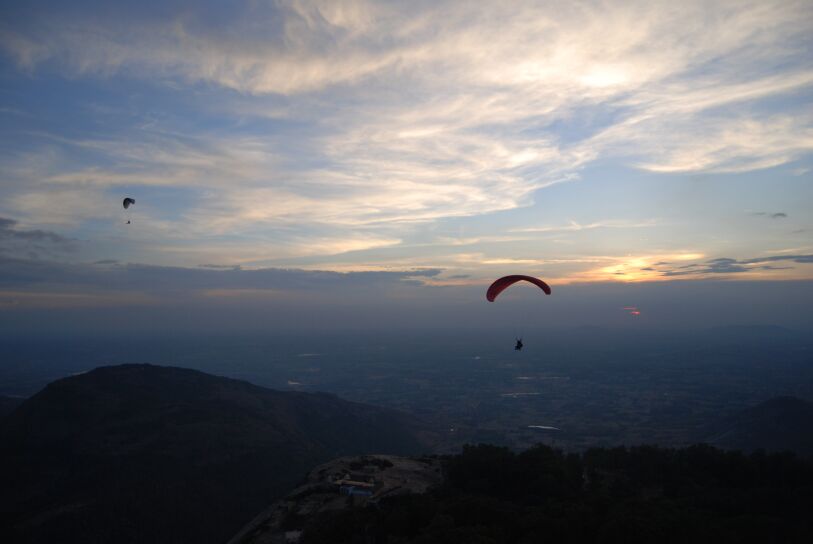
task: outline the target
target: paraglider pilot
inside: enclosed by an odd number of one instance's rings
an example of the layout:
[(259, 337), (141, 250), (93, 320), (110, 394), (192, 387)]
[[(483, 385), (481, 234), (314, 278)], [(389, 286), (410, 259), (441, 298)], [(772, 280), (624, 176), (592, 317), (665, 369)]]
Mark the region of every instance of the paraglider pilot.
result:
[[(510, 275), (499, 278), (492, 283), (487, 290), (486, 297), (489, 302), (494, 302), (499, 294), (512, 285), (520, 281), (530, 282), (538, 287), (547, 295), (551, 295), (551, 288), (542, 280), (534, 277), (523, 275)], [(516, 338), (516, 344), (514, 350), (521, 351), (523, 347), (523, 343), (521, 338)]]
[[(135, 200), (132, 198), (128, 197), (123, 199), (123, 203), (122, 203), (124, 210), (128, 210), (130, 206), (135, 204)], [(131, 221), (128, 219), (126, 223), (127, 225), (131, 224)]]

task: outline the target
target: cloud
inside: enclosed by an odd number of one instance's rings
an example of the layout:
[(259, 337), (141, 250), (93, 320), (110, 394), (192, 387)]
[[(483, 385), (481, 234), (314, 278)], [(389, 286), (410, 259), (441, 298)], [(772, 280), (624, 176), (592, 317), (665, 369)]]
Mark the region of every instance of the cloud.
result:
[(199, 267), (212, 269), (219, 270), (240, 270), (242, 267), (239, 265), (232, 265), (210, 264), (200, 264)]
[(709, 260), (702, 264), (695, 263), (670, 269), (660, 269), (661, 274), (668, 277), (677, 276), (752, 273), (767, 270), (784, 270), (789, 269), (793, 267), (777, 267), (767, 263), (784, 262), (800, 264), (813, 264), (813, 255), (775, 255), (777, 256), (760, 257), (740, 260), (731, 258), (717, 258)]
[(64, 237), (54, 232), (35, 229), (18, 229), (18, 222), (8, 218), (0, 217), (0, 255), (24, 255), (31, 259), (43, 256), (50, 256), (61, 253), (72, 252), (76, 247), (75, 241)]
[(0, 238), (30, 241), (35, 242), (47, 242), (55, 244), (66, 244), (70, 241), (56, 233), (40, 230), (18, 230), (15, 228), (18, 222), (11, 219), (0, 217)]
[[(793, 272), (800, 269), (793, 264), (813, 264), (813, 255), (792, 252), (806, 249), (794, 247), (783, 254), (741, 259), (722, 257), (703, 260), (706, 255), (695, 252), (687, 252), (667, 254), (633, 254), (621, 256), (607, 255), (600, 255), (581, 259), (585, 263), (593, 263), (594, 268), (575, 270), (569, 270), (557, 278), (557, 283), (606, 282), (611, 281), (634, 282), (655, 282), (672, 280), (682, 278), (718, 277), (747, 275), (750, 279), (806, 279), (810, 277), (809, 272), (804, 270)], [(549, 265), (557, 261), (545, 261)]]
[[(640, 168), (661, 173), (698, 172), (743, 172), (773, 167), (790, 162), (813, 150), (813, 117), (806, 115), (795, 117), (779, 115), (767, 115), (761, 119), (727, 115), (719, 117), (709, 113), (701, 117), (698, 111), (688, 115), (653, 117), (657, 112), (649, 112), (646, 119), (626, 127), (618, 127), (614, 138), (629, 143), (635, 141), (639, 146), (634, 153), (643, 159), (634, 158), (633, 162)], [(633, 131), (639, 134), (649, 131), (659, 134), (659, 141), (627, 133)], [(813, 78), (804, 83), (808, 88)]]
[(813, 255), (779, 255), (775, 256), (763, 257), (749, 259), (741, 262), (748, 263), (759, 263), (766, 262), (787, 261), (791, 261), (797, 263), (813, 263)]
[[(304, 227), (303, 239), (330, 238), (328, 245), (397, 243), (415, 224), (502, 211), (529, 205), (538, 189), (578, 178), (584, 167), (599, 159), (616, 158), (653, 172), (746, 171), (790, 162), (813, 149), (810, 114), (780, 113), (761, 105), (778, 97), (802, 94), (813, 85), (813, 72), (806, 63), (812, 14), (806, 2), (687, 2), (676, 8), (666, 3), (583, 3), (549, 8), (534, 2), (494, 3), (435, 2), (417, 6), (394, 3), (293, 1), (223, 7), (197, 5), (156, 17), (125, 9), (26, 11), (0, 30), (0, 45), (27, 71), (89, 79), (137, 78), (152, 86), (191, 90), (203, 83), (219, 105), (195, 112), (208, 117), (199, 126), (141, 117), (121, 133), (74, 138), (42, 137), (50, 143), (21, 160), (11, 197), (15, 210), (36, 221), (85, 222), (99, 214), (103, 202), (82, 200), (89, 186), (99, 191), (120, 186), (183, 188), (188, 198), (174, 216), (165, 217), (165, 232), (241, 235), (264, 228)], [(56, 191), (71, 205), (49, 212), (48, 199)], [(385, 236), (357, 236), (358, 227), (389, 229)], [(92, 157), (84, 162), (53, 150), (70, 148)]]
[(624, 229), (629, 228), (647, 228), (657, 225), (657, 222), (653, 220), (642, 222), (635, 222), (620, 220), (610, 220), (608, 221), (599, 221), (583, 225), (575, 221), (570, 221), (568, 225), (552, 226), (527, 227), (511, 229), (511, 232), (524, 233), (537, 233), (578, 231), (597, 229), (614, 228)]
[(788, 214), (784, 212), (752, 212), (751, 216), (752, 215), (759, 216), (765, 216), (774, 219), (783, 219), (788, 217)]
[(441, 269), (424, 269), (393, 271), (350, 272), (346, 273), (314, 270), (267, 268), (247, 270), (239, 267), (192, 268), (156, 266), (137, 264), (120, 264), (112, 260), (87, 264), (13, 258), (0, 255), (0, 291), (27, 294), (40, 305), (44, 304), (49, 294), (64, 302), (90, 300), (96, 305), (105, 296), (121, 297), (125, 295), (154, 302), (172, 300), (178, 297), (225, 296), (245, 294), (298, 292), (300, 297), (316, 292), (354, 292), (358, 290), (381, 289), (418, 285), (441, 274)]

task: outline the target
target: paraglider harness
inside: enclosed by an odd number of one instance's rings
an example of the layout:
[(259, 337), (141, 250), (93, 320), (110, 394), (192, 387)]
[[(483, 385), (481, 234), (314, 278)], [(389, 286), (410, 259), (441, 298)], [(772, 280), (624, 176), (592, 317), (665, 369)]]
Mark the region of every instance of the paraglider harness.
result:
[(514, 349), (517, 351), (521, 351), (523, 347), (523, 343), (521, 338), (517, 338), (516, 340), (516, 344)]

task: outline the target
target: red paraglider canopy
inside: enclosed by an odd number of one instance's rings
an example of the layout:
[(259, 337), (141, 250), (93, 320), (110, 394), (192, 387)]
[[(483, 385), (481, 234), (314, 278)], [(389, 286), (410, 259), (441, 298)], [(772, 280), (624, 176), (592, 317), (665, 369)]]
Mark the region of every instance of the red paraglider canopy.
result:
[(510, 275), (498, 279), (489, 286), (486, 296), (488, 301), (493, 302), (500, 293), (513, 284), (520, 281), (527, 281), (536, 285), (544, 291), (547, 295), (551, 295), (551, 288), (542, 280), (530, 276), (522, 275)]

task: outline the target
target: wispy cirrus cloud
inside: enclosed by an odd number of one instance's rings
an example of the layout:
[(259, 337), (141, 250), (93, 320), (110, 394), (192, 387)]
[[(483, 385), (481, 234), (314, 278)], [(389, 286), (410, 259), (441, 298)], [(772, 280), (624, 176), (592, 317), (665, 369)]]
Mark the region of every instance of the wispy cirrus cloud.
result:
[[(813, 150), (813, 119), (804, 105), (813, 83), (809, 51), (813, 10), (808, 2), (683, 2), (581, 3), (551, 7), (532, 2), (470, 4), (456, 1), (410, 4), (352, 1), (185, 5), (158, 10), (119, 7), (34, 10), (22, 5), (11, 9), (0, 31), (0, 47), (15, 60), (21, 72), (100, 82), (136, 81), (146, 93), (169, 93), (177, 102), (162, 106), (157, 99), (123, 116), (119, 124), (100, 123), (65, 134), (53, 129), (26, 134), (27, 148), (5, 152), (0, 211), (36, 223), (71, 227), (117, 217), (109, 204), (125, 189), (157, 196), (139, 200), (140, 227), (125, 234), (154, 255), (185, 254), (190, 263), (219, 257), (191, 246), (203, 239), (214, 254), (231, 247), (228, 262), (237, 264), (269, 258), (327, 255), (408, 244), (416, 225), (503, 212), (531, 205), (538, 190), (579, 178), (590, 164), (607, 160), (655, 173), (744, 172), (793, 162)], [(614, 228), (615, 224), (586, 221), (564, 226), (514, 226), (492, 236), (492, 240), (523, 234)], [(487, 255), (482, 261), (523, 261), (517, 256)], [(50, 204), (56, 194), (64, 204), (55, 210)], [(93, 106), (90, 116), (103, 116), (104, 108)]]
[(632, 228), (645, 228), (657, 225), (657, 221), (652, 220), (641, 222), (619, 220), (596, 221), (588, 224), (581, 224), (575, 221), (571, 221), (566, 225), (553, 225), (533, 227), (525, 227), (512, 229), (512, 232), (525, 233), (540, 233), (573, 232), (596, 229), (615, 228), (623, 229)]

